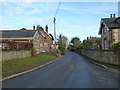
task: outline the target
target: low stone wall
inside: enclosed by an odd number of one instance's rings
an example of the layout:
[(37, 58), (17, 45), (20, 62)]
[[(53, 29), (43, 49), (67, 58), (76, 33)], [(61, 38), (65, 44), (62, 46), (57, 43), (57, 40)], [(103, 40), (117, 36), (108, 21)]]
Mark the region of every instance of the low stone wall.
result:
[(81, 49), (81, 54), (87, 56), (89, 58), (100, 61), (112, 64), (114, 64), (118, 65), (118, 60), (120, 59), (120, 55), (119, 57), (120, 53), (119, 50), (101, 50), (87, 49)]
[(4, 51), (0, 52), (2, 54), (0, 60), (4, 60), (2, 61), (6, 60), (10, 60), (20, 58), (30, 57), (31, 55), (31, 51), (25, 50), (22, 50), (18, 51)]

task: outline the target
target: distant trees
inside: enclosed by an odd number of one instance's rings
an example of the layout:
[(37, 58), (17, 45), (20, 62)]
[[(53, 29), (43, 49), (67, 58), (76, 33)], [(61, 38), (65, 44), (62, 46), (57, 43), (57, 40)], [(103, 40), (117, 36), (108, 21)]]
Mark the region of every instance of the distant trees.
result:
[(80, 39), (77, 37), (73, 37), (75, 38), (72, 38), (71, 42), (73, 45), (75, 49), (80, 47)]
[(76, 51), (78, 51), (76, 50), (80, 48), (80, 44), (81, 44), (80, 38), (76, 37), (73, 37), (71, 41), (70, 40), (69, 49), (70, 50), (74, 51), (72, 50)]
[(96, 49), (100, 49), (101, 43), (101, 39), (96, 37), (92, 37), (86, 40), (83, 40), (82, 45), (81, 43), (81, 47), (86, 48)]
[(69, 49), (73, 51), (73, 50), (77, 52), (80, 51), (77, 49), (85, 48), (96, 49), (100, 49), (101, 45), (101, 38), (96, 37), (92, 37), (88, 38), (87, 36), (87, 39), (86, 39), (81, 42), (80, 40), (81, 39), (77, 37), (73, 37), (71, 41), (70, 40)]
[(62, 52), (60, 53), (65, 54), (65, 49), (67, 48), (68, 44), (68, 38), (61, 34), (60, 33), (58, 40), (57, 45), (58, 43), (58, 49)]
[(19, 29), (22, 30), (28, 30), (25, 28), (21, 28), (23, 29)]

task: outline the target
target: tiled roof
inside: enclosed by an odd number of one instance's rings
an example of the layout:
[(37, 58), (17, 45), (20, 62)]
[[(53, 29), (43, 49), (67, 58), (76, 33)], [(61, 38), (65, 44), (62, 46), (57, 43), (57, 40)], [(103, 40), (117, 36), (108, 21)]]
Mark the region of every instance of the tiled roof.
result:
[(3, 30), (1, 31), (0, 32), (0, 38), (28, 38), (33, 37), (36, 32), (35, 30)]
[(42, 31), (40, 30), (44, 31), (45, 30), (41, 27), (37, 27), (37, 29), (35, 30)]
[(120, 28), (120, 17), (115, 17), (117, 18), (102, 18), (101, 20), (106, 24), (109, 29), (118, 28)]

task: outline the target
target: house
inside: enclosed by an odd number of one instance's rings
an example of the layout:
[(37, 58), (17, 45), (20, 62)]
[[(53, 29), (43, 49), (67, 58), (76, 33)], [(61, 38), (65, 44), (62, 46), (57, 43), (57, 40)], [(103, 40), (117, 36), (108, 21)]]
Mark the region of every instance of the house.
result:
[(51, 33), (50, 35), (48, 32), (48, 26), (46, 24), (45, 29), (45, 30), (39, 25), (37, 25), (36, 29), (34, 25), (33, 28), (33, 30), (35, 30), (39, 32), (40, 34), (40, 52), (42, 52), (49, 51), (53, 46), (53, 41), (54, 39)]
[(101, 35), (101, 39), (102, 43), (101, 41), (102, 45), (101, 44), (102, 48), (103, 49), (110, 49), (111, 48), (113, 44), (120, 42), (120, 17), (116, 17), (115, 14), (110, 14), (110, 18), (102, 18), (101, 20), (99, 32), (98, 34)]
[(53, 38), (52, 34), (48, 34), (48, 27), (46, 24), (45, 31), (39, 24), (35, 30), (35, 26), (33, 26), (33, 30), (28, 30), (24, 28), (23, 28), (20, 30), (4, 30), (0, 31), (0, 49), (3, 50), (27, 50), (25, 49), (30, 50), (31, 50), (35, 53), (33, 54), (37, 54), (41, 51), (42, 52), (49, 51), (51, 48), (52, 47), (54, 38)]
[(41, 34), (37, 31), (31, 30), (3, 30), (1, 31), (0, 32), (0, 49), (5, 50), (31, 50), (35, 51), (36, 55), (37, 54), (39, 53), (40, 39), (39, 41), (40, 35)]

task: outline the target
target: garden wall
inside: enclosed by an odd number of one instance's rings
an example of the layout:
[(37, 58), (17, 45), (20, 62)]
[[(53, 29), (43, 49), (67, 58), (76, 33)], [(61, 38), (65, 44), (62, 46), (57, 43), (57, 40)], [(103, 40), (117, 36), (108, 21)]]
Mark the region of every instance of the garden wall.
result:
[(118, 65), (118, 63), (120, 60), (120, 51), (118, 50), (103, 50), (89, 49), (81, 49), (81, 54), (88, 57), (89, 58), (100, 61), (112, 64), (114, 64)]
[(20, 58), (30, 57), (31, 55), (31, 51), (25, 50), (21, 50), (19, 51), (2, 51), (0, 52), (1, 56), (0, 55), (0, 60), (4, 60), (2, 61), (6, 60), (10, 60)]

